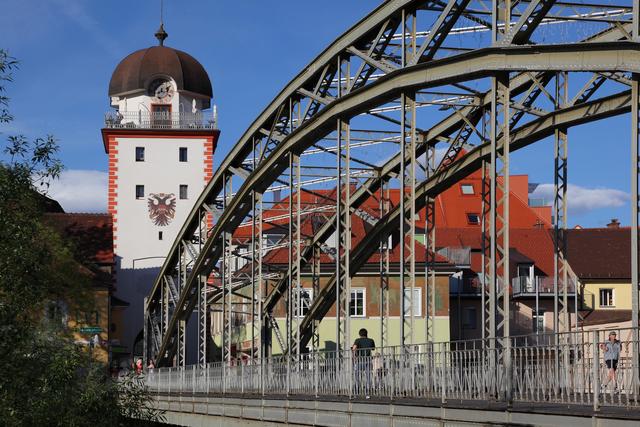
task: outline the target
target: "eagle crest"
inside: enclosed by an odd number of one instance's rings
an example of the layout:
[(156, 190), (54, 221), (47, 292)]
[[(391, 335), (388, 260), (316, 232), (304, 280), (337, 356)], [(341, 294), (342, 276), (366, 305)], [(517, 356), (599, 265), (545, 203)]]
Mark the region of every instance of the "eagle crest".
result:
[(149, 216), (155, 225), (160, 226), (167, 226), (173, 219), (175, 214), (176, 198), (174, 193), (150, 193), (148, 200), (148, 204)]

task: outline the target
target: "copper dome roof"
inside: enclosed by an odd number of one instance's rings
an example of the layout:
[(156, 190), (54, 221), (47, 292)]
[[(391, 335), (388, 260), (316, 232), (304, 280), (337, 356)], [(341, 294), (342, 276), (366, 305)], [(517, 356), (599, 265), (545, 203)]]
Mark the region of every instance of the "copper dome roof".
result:
[(154, 46), (131, 53), (123, 59), (114, 70), (109, 86), (108, 96), (117, 96), (144, 90), (154, 77), (160, 75), (170, 76), (175, 82), (178, 90), (184, 90), (212, 98), (212, 86), (207, 73), (202, 65), (190, 55), (184, 52), (164, 46)]

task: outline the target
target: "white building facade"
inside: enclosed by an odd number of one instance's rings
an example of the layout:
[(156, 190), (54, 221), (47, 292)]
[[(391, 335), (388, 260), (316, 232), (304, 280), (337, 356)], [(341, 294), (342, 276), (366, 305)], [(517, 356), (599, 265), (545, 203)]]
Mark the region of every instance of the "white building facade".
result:
[(112, 332), (118, 339), (122, 353), (121, 362), (142, 354), (143, 303), (176, 236), (193, 205), (212, 176), (213, 157), (219, 133), (216, 127), (214, 113), (210, 109), (212, 93), (209, 77), (200, 63), (188, 54), (162, 45), (167, 35), (162, 28), (157, 35), (160, 45), (137, 51), (126, 57), (115, 69), (109, 87), (110, 104), (114, 109), (106, 115), (105, 126), (102, 130), (103, 141), (109, 160), (108, 209), (113, 218), (113, 241), (116, 258), (116, 287), (114, 295), (129, 304), (119, 325), (122, 330)]

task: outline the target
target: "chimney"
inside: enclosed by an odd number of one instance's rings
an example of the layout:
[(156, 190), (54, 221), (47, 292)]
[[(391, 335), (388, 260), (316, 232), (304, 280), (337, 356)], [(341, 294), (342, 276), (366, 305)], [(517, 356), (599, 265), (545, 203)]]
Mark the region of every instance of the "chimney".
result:
[(617, 218), (613, 218), (610, 223), (607, 224), (607, 228), (615, 229), (620, 228), (620, 223), (618, 219)]

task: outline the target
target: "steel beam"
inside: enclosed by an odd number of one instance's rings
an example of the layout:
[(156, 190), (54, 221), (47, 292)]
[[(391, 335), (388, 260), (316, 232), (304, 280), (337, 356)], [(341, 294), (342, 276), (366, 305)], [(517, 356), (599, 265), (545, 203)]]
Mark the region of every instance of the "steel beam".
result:
[[(496, 345), (496, 363), (500, 361), (504, 364), (506, 373), (510, 372), (510, 343), (509, 339), (510, 313), (509, 249), (509, 146), (510, 142), (509, 83), (509, 75), (504, 73), (495, 75), (492, 79), (492, 87), (493, 101), (491, 107), (490, 138), (491, 150), (490, 160), (489, 255), (488, 259), (490, 292), (489, 297), (489, 316), (491, 345)], [(503, 390), (496, 390), (505, 394), (505, 399), (509, 400), (511, 391), (509, 379), (506, 379)]]
[(288, 293), (287, 334), (287, 348), (292, 355), (293, 353), (296, 357), (300, 355), (299, 335), (299, 325), (301, 313), (301, 305), (302, 289), (300, 269), (301, 237), (300, 221), (301, 205), (300, 178), (300, 157), (290, 153), (289, 164), (289, 179), (288, 228), (289, 236), (288, 259), (289, 282)]
[[(639, 217), (640, 190), (638, 181), (640, 177), (640, 132), (639, 128), (640, 124), (640, 74), (634, 72), (632, 76), (631, 95), (631, 204), (631, 286), (632, 319), (631, 326), (636, 329), (639, 325), (639, 272), (638, 259), (639, 251), (638, 247), (639, 243), (638, 235)], [(640, 377), (640, 349), (638, 345), (638, 338), (634, 342), (632, 365), (632, 376), (634, 387), (633, 393), (636, 397), (639, 392), (637, 384)], [(634, 0), (634, 24), (637, 24), (636, 17), (640, 8), (636, 0)], [(636, 38), (640, 37), (636, 32)]]
[(400, 192), (399, 201), (401, 211), (407, 214), (400, 216), (399, 228), (400, 232), (398, 245), (400, 249), (399, 257), (400, 267), (400, 291), (401, 311), (400, 334), (402, 346), (411, 345), (414, 341), (414, 304), (416, 268), (415, 258), (416, 248), (415, 222), (416, 214), (416, 196), (415, 192), (416, 184), (416, 119), (414, 94), (402, 94), (400, 100), (402, 113), (401, 118), (401, 144), (400, 149), (401, 153), (400, 172)]
[[(389, 327), (389, 272), (390, 268), (389, 261), (390, 243), (388, 237), (383, 236), (379, 242), (379, 254), (380, 292), (379, 300), (380, 320), (380, 344), (383, 348), (389, 345), (388, 335)], [(388, 189), (385, 190), (385, 180), (380, 184), (379, 193), (379, 221), (385, 216), (389, 210), (391, 202)]]
[[(570, 331), (570, 323), (568, 305), (568, 276), (567, 253), (567, 199), (568, 179), (567, 175), (568, 155), (567, 129), (556, 129), (554, 135), (554, 236), (554, 333)], [(555, 108), (560, 109), (568, 106), (568, 73), (561, 72), (556, 74)]]
[[(426, 195), (425, 210), (424, 237), (425, 254), (424, 277), (424, 293), (425, 311), (424, 315), (425, 323), (425, 343), (432, 343), (436, 341), (435, 319), (436, 317), (436, 277), (435, 273), (436, 255), (436, 199)], [(424, 167), (426, 181), (434, 175), (436, 162), (435, 155), (435, 146), (428, 146), (426, 149)]]
[[(232, 358), (231, 350), (232, 330), (232, 262), (233, 255), (232, 233), (226, 229), (223, 234), (223, 245), (222, 276), (221, 274), (223, 292), (222, 323), (222, 355), (223, 365), (230, 363)], [(228, 176), (223, 193), (224, 207), (226, 211), (231, 200), (232, 186), (232, 178)]]
[(336, 257), (336, 275), (337, 279), (336, 306), (336, 342), (338, 351), (349, 349), (351, 344), (350, 335), (350, 311), (351, 293), (349, 264), (351, 244), (351, 222), (350, 205), (351, 191), (349, 178), (350, 162), (350, 123), (338, 119), (337, 129), (339, 153), (337, 157), (336, 218), (336, 234), (337, 238)]

